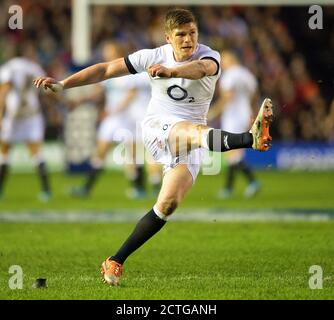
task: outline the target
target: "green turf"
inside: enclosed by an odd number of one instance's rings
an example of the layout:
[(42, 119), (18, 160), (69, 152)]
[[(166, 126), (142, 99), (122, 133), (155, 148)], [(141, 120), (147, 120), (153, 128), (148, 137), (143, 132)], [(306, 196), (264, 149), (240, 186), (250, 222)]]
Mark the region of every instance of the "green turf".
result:
[[(113, 253), (133, 227), (132, 224), (0, 224), (1, 241), (0, 250), (0, 299), (164, 299), (334, 299), (334, 222), (268, 223), (194, 223), (170, 222), (158, 235), (130, 257), (125, 266), (121, 286), (116, 288), (107, 286), (100, 282), (99, 265), (106, 256)], [(7, 272), (11, 265), (20, 265), (24, 273), (23, 289), (10, 290), (7, 285), (11, 275)], [(310, 265), (320, 265), (323, 270), (323, 289), (313, 290), (309, 289)], [(47, 278), (48, 289), (34, 289), (30, 287), (36, 278)]]
[[(332, 192), (334, 177), (334, 172), (296, 172), (267, 170), (258, 172), (257, 175), (263, 186), (262, 190), (255, 198), (248, 200), (243, 197), (243, 192), (246, 184), (242, 176), (237, 180), (234, 198), (227, 200), (220, 200), (216, 197), (219, 189), (222, 185), (223, 175), (207, 176), (200, 175), (192, 189), (181, 206), (181, 208), (204, 208), (249, 209), (284, 209), (288, 208), (299, 209), (334, 209), (334, 199)], [(46, 204), (40, 203), (37, 199), (39, 188), (37, 177), (31, 174), (14, 174), (9, 177), (4, 196), (0, 203), (0, 211), (41, 210), (51, 209), (58, 210), (80, 210), (84, 209), (97, 210), (106, 210), (118, 208), (137, 208), (148, 209), (154, 204), (154, 196), (144, 200), (131, 201), (124, 196), (128, 184), (121, 172), (114, 171), (105, 173), (101, 178), (89, 199), (72, 199), (67, 192), (71, 186), (78, 185), (83, 181), (83, 177), (71, 177), (61, 174), (52, 174), (51, 179), (54, 192), (54, 198)]]
[[(221, 223), (214, 222), (198, 223), (170, 221), (151, 241), (129, 258), (125, 266), (121, 288), (111, 288), (100, 283), (99, 266), (103, 259), (115, 251), (133, 228), (134, 223), (126, 224), (20, 224), (0, 223), (0, 299), (298, 299), (334, 299), (334, 221), (323, 222)], [(263, 185), (262, 192), (253, 199), (247, 200), (242, 195), (245, 185), (244, 179), (238, 180), (234, 197), (229, 200), (219, 200), (215, 197), (222, 182), (222, 176), (200, 176), (180, 208), (201, 210), (210, 209), (260, 210), (273, 209), (324, 210), (334, 211), (334, 198), (332, 194), (334, 172), (284, 172), (267, 170), (258, 172), (258, 176)], [(0, 202), (0, 212), (55, 210), (59, 212), (71, 210), (117, 210), (123, 208), (148, 210), (154, 202), (154, 197), (136, 201), (128, 200), (124, 194), (128, 185), (121, 172), (109, 172), (102, 176), (90, 199), (71, 199), (65, 191), (72, 185), (77, 185), (82, 181), (81, 177), (70, 177), (60, 174), (51, 175), (55, 198), (45, 204), (36, 200), (39, 189), (37, 178), (31, 174), (13, 174), (9, 178), (4, 197)], [(10, 290), (7, 284), (11, 275), (8, 271), (11, 265), (20, 265), (24, 272), (24, 288), (20, 290)], [(324, 274), (323, 290), (311, 290), (308, 285), (311, 265), (321, 265)], [(31, 286), (35, 278), (47, 278), (49, 289), (34, 289)]]

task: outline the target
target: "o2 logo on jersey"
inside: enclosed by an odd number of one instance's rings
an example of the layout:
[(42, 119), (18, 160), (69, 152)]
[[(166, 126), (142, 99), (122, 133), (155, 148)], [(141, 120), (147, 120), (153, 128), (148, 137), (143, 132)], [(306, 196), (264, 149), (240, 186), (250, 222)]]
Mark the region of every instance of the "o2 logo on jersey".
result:
[(170, 86), (167, 90), (167, 93), (170, 98), (177, 101), (186, 100), (184, 99), (188, 98), (188, 102), (191, 103), (195, 101), (195, 98), (193, 97), (188, 97), (188, 92), (183, 88), (177, 85), (172, 85), (174, 86)]

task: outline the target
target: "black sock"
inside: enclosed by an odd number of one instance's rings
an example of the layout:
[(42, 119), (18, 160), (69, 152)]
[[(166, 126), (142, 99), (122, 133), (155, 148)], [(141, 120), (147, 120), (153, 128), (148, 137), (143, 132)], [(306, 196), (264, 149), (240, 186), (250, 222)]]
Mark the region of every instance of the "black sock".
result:
[(48, 174), (45, 162), (40, 162), (37, 167), (38, 174), (40, 179), (42, 191), (45, 192), (50, 192), (50, 187), (49, 183)]
[(234, 149), (245, 148), (251, 148), (253, 143), (253, 138), (252, 134), (248, 132), (237, 134), (227, 132), (217, 129), (211, 129), (208, 134), (207, 141), (208, 147), (209, 145), (209, 150), (214, 151), (222, 152)]
[(7, 176), (8, 174), (9, 167), (8, 164), (5, 163), (0, 165), (0, 191), (1, 193), (3, 191), (3, 187)]
[(243, 161), (241, 161), (238, 163), (238, 167), (243, 173), (246, 177), (250, 184), (251, 183), (255, 181), (254, 173), (253, 175), (253, 173), (249, 166)]
[(134, 187), (137, 189), (143, 189), (145, 188), (145, 184), (144, 180), (145, 176), (144, 166), (138, 166), (134, 169), (136, 170), (136, 174), (135, 178), (132, 182)]
[(162, 228), (167, 221), (163, 220), (156, 215), (152, 208), (138, 223), (132, 233), (124, 243), (115, 255), (111, 257), (114, 260), (119, 263), (123, 264), (127, 257), (131, 254), (141, 246)]
[(93, 188), (96, 183), (99, 176), (102, 171), (102, 168), (98, 168), (92, 167), (88, 174), (86, 181), (84, 185), (85, 190), (88, 192), (90, 192), (92, 188)]

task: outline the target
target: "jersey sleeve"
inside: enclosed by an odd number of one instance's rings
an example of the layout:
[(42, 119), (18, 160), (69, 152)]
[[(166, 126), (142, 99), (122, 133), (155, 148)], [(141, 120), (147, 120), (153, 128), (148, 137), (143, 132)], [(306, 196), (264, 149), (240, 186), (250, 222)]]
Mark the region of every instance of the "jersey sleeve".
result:
[(207, 59), (211, 60), (215, 62), (217, 66), (217, 70), (215, 74), (213, 75), (215, 76), (219, 74), (220, 74), (220, 54), (216, 51), (213, 50), (209, 48), (208, 48), (204, 50), (200, 53), (199, 60), (202, 60)]
[(144, 49), (133, 53), (124, 58), (126, 64), (130, 73), (134, 74), (139, 73), (146, 71), (149, 66), (155, 63), (156, 51), (155, 49)]

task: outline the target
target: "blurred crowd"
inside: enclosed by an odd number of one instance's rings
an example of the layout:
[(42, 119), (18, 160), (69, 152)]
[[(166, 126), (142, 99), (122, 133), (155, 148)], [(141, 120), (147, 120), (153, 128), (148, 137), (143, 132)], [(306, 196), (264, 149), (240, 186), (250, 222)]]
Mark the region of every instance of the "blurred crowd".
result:
[[(196, 6), (191, 8), (199, 19), (200, 41), (221, 52), (225, 48), (233, 48), (240, 56), (242, 61), (256, 76), (259, 81), (260, 97), (270, 96), (275, 104), (276, 117), (273, 130), (274, 137), (285, 141), (305, 140), (310, 141), (334, 141), (334, 99), (322, 89), (322, 80), (312, 75), (310, 65), (317, 63), (301, 52), (298, 37), (292, 37), (291, 27), (284, 18), (281, 7), (205, 6)], [(40, 63), (49, 75), (60, 79), (72, 71), (74, 67), (71, 58), (71, 1), (18, 0), (14, 2), (22, 7), (24, 15), (24, 30), (9, 30), (8, 25), (8, 10), (0, 10), (0, 64), (16, 54), (16, 47), (23, 44), (31, 45), (36, 49)], [(100, 47), (105, 40), (114, 39), (125, 43), (129, 52), (144, 48), (152, 48), (165, 43), (163, 25), (163, 20), (167, 7), (159, 6), (148, 7), (124, 6), (100, 6), (91, 6), (92, 24), (91, 33), (93, 50), (91, 64), (101, 60)], [(45, 110), (49, 128), (62, 128), (62, 113), (51, 107)], [(10, 7), (14, 1), (1, 0), (1, 9)], [(334, 41), (330, 41), (326, 49), (334, 51)], [(325, 9), (334, 18), (334, 8), (329, 7)], [(334, 30), (326, 30), (332, 35)]]

